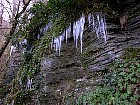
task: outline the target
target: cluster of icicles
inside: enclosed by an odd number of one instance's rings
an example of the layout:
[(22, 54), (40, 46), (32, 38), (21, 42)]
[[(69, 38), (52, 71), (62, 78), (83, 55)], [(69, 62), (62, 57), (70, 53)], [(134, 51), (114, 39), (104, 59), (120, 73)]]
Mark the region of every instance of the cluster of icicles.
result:
[[(99, 38), (103, 38), (105, 41), (106, 43), (107, 37), (107, 31), (106, 27), (105, 16), (104, 16), (100, 14), (98, 14), (95, 16), (91, 14), (89, 14), (88, 17), (89, 26), (92, 27), (92, 31), (95, 32), (98, 38), (99, 40)], [(83, 13), (82, 17), (75, 22), (74, 21), (73, 28), (73, 36), (76, 48), (77, 48), (78, 44), (79, 39), (80, 41), (80, 50), (81, 54), (83, 50), (82, 44), (83, 46), (83, 37), (85, 22), (85, 16)], [(57, 54), (58, 53), (60, 56), (61, 46), (63, 41), (65, 40), (67, 44), (67, 42), (68, 38), (72, 37), (70, 36), (71, 30), (71, 23), (68, 28), (63, 32), (63, 34), (54, 39), (52, 43), (53, 43), (54, 48)]]
[[(82, 14), (81, 18), (80, 18), (75, 22), (73, 24), (73, 28), (71, 31), (71, 23), (69, 26), (61, 35), (53, 39), (52, 37), (51, 48), (52, 49), (53, 47), (55, 51), (60, 55), (60, 54), (62, 43), (65, 40), (67, 44), (68, 39), (71, 37), (71, 32), (73, 29), (73, 36), (76, 48), (78, 47), (78, 42), (80, 39), (80, 51), (82, 54), (83, 50), (83, 46), (82, 48), (83, 42), (83, 37), (85, 22), (85, 16), (86, 15)], [(90, 13), (89, 15), (88, 13), (88, 19), (89, 27), (92, 27), (92, 31), (95, 32), (98, 38), (99, 40), (99, 38), (103, 38), (105, 41), (106, 43), (107, 37), (107, 31), (106, 27), (105, 16), (101, 14), (98, 14), (94, 15)], [(39, 30), (44, 33), (48, 31), (51, 28), (52, 24), (53, 23), (51, 23), (47, 24), (43, 29)], [(15, 47), (11, 47), (10, 56), (12, 52), (13, 52), (14, 48)], [(40, 38), (40, 34), (39, 33), (37, 37), (38, 39)]]

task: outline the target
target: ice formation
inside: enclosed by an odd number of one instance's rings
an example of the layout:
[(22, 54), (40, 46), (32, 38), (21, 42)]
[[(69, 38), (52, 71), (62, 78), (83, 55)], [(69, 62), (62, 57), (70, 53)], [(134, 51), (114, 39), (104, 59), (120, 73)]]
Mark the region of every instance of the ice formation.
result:
[(31, 92), (32, 88), (32, 79), (30, 79), (28, 78), (26, 86), (26, 90), (30, 90)]
[(107, 39), (107, 30), (106, 25), (105, 16), (101, 14), (93, 15), (89, 14), (88, 17), (89, 24), (90, 26), (92, 20), (92, 30), (95, 31), (96, 35), (97, 35), (98, 39), (101, 38), (103, 38), (105, 41), (106, 43)]
[(64, 37), (65, 36), (61, 35), (60, 36), (54, 39), (55, 49), (56, 52), (60, 55), (61, 46), (62, 40)]
[[(92, 31), (96, 33), (98, 39), (102, 38), (103, 39), (104, 39), (106, 43), (107, 39), (107, 31), (106, 26), (105, 17), (104, 15), (99, 13), (98, 14), (94, 14), (90, 13), (88, 15), (88, 19), (89, 27), (92, 27)], [(82, 14), (81, 18), (80, 18), (76, 21), (73, 23), (73, 36), (76, 48), (78, 48), (78, 42), (80, 42), (80, 51), (82, 54), (83, 50), (83, 37), (85, 22), (85, 16), (86, 15)], [(53, 39), (52, 37), (53, 41), (49, 44), (51, 44), (51, 50), (52, 48), (53, 46), (54, 48), (57, 54), (58, 52), (59, 56), (60, 54), (62, 43), (65, 40), (67, 44), (69, 38), (71, 37), (71, 23), (68, 28), (64, 30), (64, 32), (59, 36)], [(48, 26), (47, 26), (43, 29), (46, 30), (48, 29)]]
[[(78, 46), (78, 40), (80, 36), (80, 41), (81, 45), (80, 43), (81, 47), (80, 46), (81, 50), (81, 54), (82, 52), (82, 42), (84, 27), (85, 21), (85, 17), (83, 14), (82, 16), (79, 20), (74, 23), (73, 28), (73, 35), (75, 43), (76, 49)], [(60, 55), (62, 40), (63, 42), (65, 38), (67, 44), (68, 37), (69, 39), (70, 37), (71, 29), (71, 25), (64, 31), (66, 32), (61, 33), (63, 34), (54, 39), (53, 44), (54, 42), (55, 47), (55, 51)]]
[(12, 53), (16, 51), (16, 48), (13, 44), (10, 48), (10, 56), (12, 56)]
[(84, 29), (85, 20), (85, 16), (83, 14), (82, 16), (79, 20), (74, 23), (73, 31), (73, 35), (75, 42), (76, 49), (78, 46), (78, 40), (80, 35), (80, 41), (81, 45), (80, 43), (81, 47), (80, 46), (81, 50), (81, 54), (82, 52), (82, 42)]
[(40, 31), (37, 36), (37, 39), (40, 39), (42, 35), (46, 33), (50, 28), (51, 30), (51, 28), (53, 24), (54, 23), (50, 22), (48, 24), (47, 23), (45, 27), (40, 29)]

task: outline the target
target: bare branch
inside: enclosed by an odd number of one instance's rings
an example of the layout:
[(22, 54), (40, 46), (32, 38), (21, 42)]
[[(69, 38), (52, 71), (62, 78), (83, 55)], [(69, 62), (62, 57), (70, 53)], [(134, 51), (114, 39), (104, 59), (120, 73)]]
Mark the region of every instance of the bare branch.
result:
[(17, 6), (17, 13), (18, 13), (20, 6), (20, 0)]
[[(8, 7), (3, 7), (3, 11), (4, 13), (4, 9), (5, 9), (9, 16), (10, 19), (11, 17), (10, 13), (11, 14), (8, 10)], [(0, 4), (4, 6), (4, 5), (0, 3)]]
[(12, 27), (10, 31), (9, 36), (6, 40), (4, 44), (0, 50), (0, 58), (1, 58), (3, 53), (10, 42), (11, 40), (11, 38), (14, 34), (16, 28), (18, 24), (18, 20), (21, 15), (25, 12), (27, 7), (29, 4), (31, 0), (28, 0), (28, 1), (24, 6), (21, 11), (22, 12), (17, 13), (15, 17), (13, 22), (12, 23)]
[(8, 0), (5, 1), (9, 4), (10, 8), (10, 12), (12, 13), (12, 9), (11, 4)]

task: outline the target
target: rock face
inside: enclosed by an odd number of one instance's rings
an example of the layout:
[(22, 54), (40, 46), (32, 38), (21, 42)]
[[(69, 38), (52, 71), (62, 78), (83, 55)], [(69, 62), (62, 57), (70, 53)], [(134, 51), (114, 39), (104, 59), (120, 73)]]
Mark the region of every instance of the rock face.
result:
[(7, 84), (8, 84), (15, 78), (18, 71), (20, 67), (22, 60), (21, 54), (19, 50), (17, 49), (16, 48), (15, 52), (12, 53), (10, 57), (10, 59), (7, 66), (8, 66), (7, 71), (7, 72), (4, 78), (6, 78), (4, 80), (6, 81), (4, 81), (6, 85)]
[[(62, 47), (61, 51), (60, 56), (53, 51), (47, 52), (43, 59), (42, 59), (40, 72), (37, 74), (33, 80), (33, 84), (36, 89), (34, 97), (32, 100), (34, 101), (34, 105), (62, 105), (64, 104), (64, 100), (68, 97), (77, 97), (80, 93), (95, 89), (96, 85), (100, 84), (101, 80), (101, 78), (99, 75), (95, 76), (94, 75), (95, 72), (101, 72), (106, 70), (110, 67), (107, 66), (113, 61), (121, 56), (124, 52), (124, 48), (133, 47), (140, 47), (140, 18), (139, 14), (140, 14), (139, 8), (140, 10), (139, 0), (125, 0), (121, 5), (122, 14), (125, 14), (127, 11), (128, 18), (123, 30), (120, 30), (120, 27), (118, 27), (112, 31), (111, 31), (114, 26), (120, 26), (120, 25), (112, 23), (108, 23), (108, 24), (112, 24), (108, 28), (109, 32), (108, 30), (107, 42), (101, 39), (98, 39), (94, 32), (92, 32), (91, 27), (85, 26), (83, 41), (83, 52), (81, 55), (80, 50), (80, 44), (77, 45), (79, 45), (78, 49), (75, 48), (75, 44), (74, 43), (73, 38), (69, 38), (68, 43), (62, 43)], [(12, 65), (13, 63), (12, 58), (11, 61), (11, 66), (7, 75), (6, 83), (8, 83), (15, 77), (13, 77), (16, 73), (18, 69), (14, 69)], [(14, 59), (14, 63), (19, 62), (18, 60), (20, 60), (17, 55)], [(70, 100), (68, 104), (69, 105), (71, 105)], [(18, 63), (17, 66), (15, 67), (18, 67)], [(113, 31), (116, 30), (118, 31)], [(29, 105), (31, 104), (30, 102)], [(11, 76), (12, 73), (12, 77)]]
[[(4, 71), (6, 70), (7, 63), (9, 55), (9, 53), (8, 55), (9, 51), (8, 48), (7, 48), (0, 59), (0, 73), (1, 71), (0, 76), (0, 87), (3, 82)], [(9, 23), (4, 20), (1, 20), (0, 18), (0, 49), (2, 47), (5, 41), (5, 36), (8, 31), (9, 33)]]
[[(97, 37), (87, 25), (85, 28), (83, 42), (83, 52), (84, 53), (80, 54), (80, 46), (76, 50), (73, 39), (69, 39), (68, 44), (64, 43), (63, 42), (60, 56), (54, 52), (51, 52), (46, 54), (47, 56), (43, 58), (41, 71), (35, 80), (35, 83), (38, 83), (39, 87), (40, 103), (42, 105), (63, 105), (63, 102), (66, 95), (70, 97), (72, 95), (78, 96), (79, 93), (84, 92), (87, 90), (94, 90), (94, 88), (99, 82), (97, 81), (100, 81), (101, 77), (97, 77), (93, 79), (93, 74), (96, 72), (100, 72), (108, 69), (108, 65), (113, 61), (121, 56), (124, 52), (124, 48), (133, 47), (139, 47), (140, 45), (140, 20), (139, 11), (140, 5), (139, 5), (137, 0), (128, 0), (123, 3), (122, 14), (125, 14), (127, 11), (128, 18), (123, 30), (119, 30), (121, 28), (119, 27), (115, 29), (121, 31), (114, 32), (108, 31), (107, 42), (103, 42), (105, 41), (101, 39), (98, 39)], [(114, 24), (107, 30), (111, 30), (115, 24)], [(71, 104), (70, 102), (69, 105)]]

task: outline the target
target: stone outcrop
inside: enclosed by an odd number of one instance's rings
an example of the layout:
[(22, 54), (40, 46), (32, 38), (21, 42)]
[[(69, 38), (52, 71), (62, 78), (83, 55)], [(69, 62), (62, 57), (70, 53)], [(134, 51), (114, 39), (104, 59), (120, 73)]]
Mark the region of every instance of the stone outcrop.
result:
[(4, 82), (5, 84), (9, 84), (16, 76), (18, 71), (19, 71), (21, 65), (22, 59), (21, 52), (17, 49), (13, 52), (12, 53), (8, 62), (6, 74), (4, 78)]
[[(102, 81), (102, 78), (99, 73), (108, 70), (109, 66), (108, 65), (116, 59), (120, 59), (118, 58), (125, 52), (124, 48), (133, 47), (140, 47), (140, 15), (139, 17), (140, 12), (139, 10), (140, 6), (138, 2), (140, 1), (138, 0), (125, 0), (121, 5), (122, 14), (125, 14), (127, 11), (128, 18), (124, 28), (124, 30), (120, 30), (120, 24), (110, 23), (106, 23), (111, 25), (108, 28), (108, 32), (107, 39), (106, 43), (104, 40), (98, 38), (88, 25), (89, 24), (86, 24), (84, 32), (83, 43), (83, 52), (81, 55), (80, 51), (80, 44), (78, 44), (79, 46), (76, 50), (73, 38), (69, 38), (68, 43), (62, 43), (62, 47), (61, 51), (60, 56), (53, 51), (47, 52), (46, 53), (42, 59), (40, 72), (36, 75), (35, 76), (33, 80), (33, 87), (37, 89), (34, 93), (35, 93), (29, 105), (32, 105), (34, 102), (34, 105), (63, 105), (65, 100), (67, 97), (72, 98), (76, 97), (83, 92), (94, 90), (98, 84), (99, 85)], [(11, 61), (10, 68), (7, 74), (6, 84), (7, 83), (9, 83), (14, 77), (18, 70), (19, 69), (13, 69), (14, 67), (13, 63), (20, 62), (20, 57), (16, 54), (15, 53), (16, 56), (13, 62), (12, 58)], [(69, 101), (68, 105), (71, 105), (70, 100)], [(19, 67), (17, 63), (17, 67)], [(109, 16), (108, 19), (106, 20), (109, 20)]]
[[(120, 30), (119, 24), (115, 24), (111, 23), (109, 24), (112, 24), (108, 30), (107, 42), (103, 42), (105, 41), (101, 39), (98, 39), (94, 32), (92, 32), (91, 28), (87, 26), (85, 28), (83, 42), (83, 52), (84, 53), (80, 54), (80, 48), (76, 49), (72, 38), (70, 39), (69, 40), (67, 44), (63, 42), (60, 56), (54, 52), (48, 53), (47, 53), (45, 58), (42, 61), (42, 68), (40, 73), (39, 73), (41, 80), (36, 80), (34, 81), (38, 81), (40, 88), (39, 86), (40, 94), (40, 101), (41, 105), (46, 105), (44, 104), (53, 105), (63, 105), (64, 96), (69, 96), (73, 95), (78, 96), (78, 94), (86, 91), (86, 89), (91, 90), (89, 89), (94, 90), (95, 86), (99, 84), (101, 80), (101, 76), (93, 78), (95, 72), (99, 72), (109, 69), (108, 65), (113, 61), (118, 58), (125, 52), (124, 48), (135, 47), (139, 47), (140, 45), (140, 24), (139, 11), (140, 5), (136, 3), (138, 2), (136, 1), (130, 0), (126, 2), (124, 2), (124, 5), (122, 9), (122, 13), (128, 12), (128, 18), (124, 30)], [(116, 32), (114, 28), (113, 30), (115, 31), (110, 31), (113, 26), (116, 26)]]

